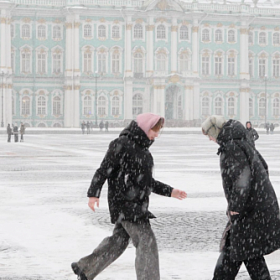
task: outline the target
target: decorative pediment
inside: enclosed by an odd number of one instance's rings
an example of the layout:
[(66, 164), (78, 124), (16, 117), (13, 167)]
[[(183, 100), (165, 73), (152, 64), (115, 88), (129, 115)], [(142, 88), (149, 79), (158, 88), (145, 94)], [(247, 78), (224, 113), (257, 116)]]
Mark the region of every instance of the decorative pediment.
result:
[(180, 1), (174, 0), (148, 0), (144, 3), (144, 7), (146, 11), (154, 10), (167, 11), (175, 11), (184, 12), (184, 8), (183, 7), (180, 3)]

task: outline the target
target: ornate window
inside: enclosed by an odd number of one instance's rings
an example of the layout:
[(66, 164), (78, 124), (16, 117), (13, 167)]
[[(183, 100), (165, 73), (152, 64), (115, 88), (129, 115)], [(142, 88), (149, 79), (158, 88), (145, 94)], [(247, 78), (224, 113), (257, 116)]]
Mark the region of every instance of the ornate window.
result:
[(92, 112), (92, 98), (89, 96), (85, 96), (83, 102), (84, 100), (83, 105), (84, 105), (83, 108), (83, 114), (86, 115), (90, 115)]
[(86, 24), (85, 26), (84, 24), (84, 37), (87, 38), (91, 38), (92, 36), (92, 26), (90, 24)]
[(120, 71), (120, 54), (118, 50), (115, 50), (112, 54), (112, 73), (119, 73)]
[(143, 37), (143, 28), (141, 24), (136, 24), (134, 27), (134, 38), (137, 39), (142, 39)]
[(46, 115), (46, 98), (43, 96), (39, 96), (38, 100), (37, 101), (37, 114), (40, 115)]
[(233, 56), (229, 56), (228, 59), (228, 76), (232, 76), (235, 75), (235, 57)]
[(209, 115), (210, 113), (210, 105), (209, 98), (207, 97), (203, 97), (202, 100), (202, 115)]
[(21, 72), (24, 73), (31, 73), (31, 50), (28, 48), (24, 48), (21, 53), (21, 65), (22, 67)]
[(57, 96), (56, 95), (53, 99), (53, 115), (61, 115), (61, 98)]
[(157, 39), (166, 39), (166, 30), (164, 25), (159, 25), (157, 28)]
[(58, 40), (62, 38), (61, 27), (57, 25), (56, 24), (53, 28), (53, 38), (54, 40)]
[(266, 74), (266, 58), (264, 57), (260, 57), (259, 60), (259, 77), (263, 78)]
[(106, 115), (106, 98), (104, 96), (100, 96), (98, 99), (98, 114), (99, 116), (103, 116)]
[(41, 51), (37, 52), (37, 73), (44, 74), (46, 74), (47, 70), (46, 68), (47, 64), (47, 55), (45, 51), (43, 50), (39, 50)]
[(234, 30), (229, 30), (228, 33), (228, 42), (232, 42), (230, 43), (235, 42), (235, 34)]
[(215, 75), (220, 76), (222, 75), (222, 56), (220, 55), (216, 55), (215, 58)]
[(62, 73), (62, 53), (60, 49), (56, 49), (52, 54), (53, 64), (53, 73), (57, 74)]
[(279, 116), (280, 110), (280, 106), (279, 108), (280, 103), (279, 102), (279, 98), (274, 98), (273, 103), (273, 116)]
[(264, 32), (260, 32), (259, 35), (259, 44), (266, 44), (266, 33)]
[(273, 44), (278, 45), (280, 44), (280, 34), (277, 32), (273, 34)]
[(223, 41), (222, 30), (218, 29), (215, 31), (215, 41), (218, 42), (222, 42)]
[(279, 54), (278, 56), (274, 56), (273, 59), (273, 77), (278, 78), (280, 77), (280, 59)]
[(183, 24), (180, 28), (180, 40), (188, 40), (189, 38), (188, 27), (184, 25)]
[(223, 109), (222, 102), (223, 102), (221, 97), (217, 97), (215, 100), (215, 114), (218, 115), (222, 115), (222, 107)]
[(119, 97), (115, 96), (112, 99), (112, 115), (115, 116), (119, 115), (120, 111), (119, 108), (120, 110), (120, 102)]
[(265, 98), (260, 98), (259, 103), (259, 115), (261, 116), (265, 116), (266, 112), (266, 107)]
[(22, 24), (22, 38), (30, 38), (30, 26), (28, 24), (24, 24), (23, 26)]
[(21, 115), (30, 115), (30, 98), (28, 96), (24, 96), (22, 99), (22, 108)]
[(120, 28), (117, 26), (113, 26), (112, 29), (112, 38), (115, 39), (119, 39), (120, 37)]
[(143, 99), (141, 95), (142, 94), (136, 94), (133, 96), (132, 105), (132, 113), (134, 117), (138, 115), (139, 114), (143, 113)]
[(188, 63), (189, 61), (188, 54), (185, 50), (185, 52), (181, 52), (179, 56), (179, 69), (180, 73), (185, 72), (183, 71), (188, 71), (189, 67)]
[(102, 25), (101, 24), (98, 28), (98, 37), (101, 38), (105, 38), (106, 36), (106, 26)]
[(92, 72), (92, 52), (90, 50), (86, 50), (88, 51), (85, 51), (83, 57), (84, 57), (83, 66), (84, 64), (84, 69), (83, 69), (85, 73)]
[(202, 41), (207, 42), (211, 41), (210, 40), (210, 33), (208, 29), (203, 29), (202, 32)]
[(164, 53), (158, 53), (156, 56), (157, 66), (157, 70), (160, 71), (165, 71), (166, 69), (166, 54)]
[(234, 115), (235, 111), (235, 101), (233, 97), (229, 97), (231, 98), (228, 98), (228, 114), (229, 116)]
[(46, 26), (42, 25), (40, 25), (38, 26), (38, 30), (37, 37), (40, 39), (45, 39), (46, 37)]
[(202, 56), (202, 75), (209, 75), (210, 73), (210, 61), (209, 56), (205, 54), (205, 55)]
[(102, 52), (104, 53), (98, 53), (98, 69), (99, 73), (106, 73), (106, 57), (107, 57), (106, 53)]
[(141, 53), (135, 53), (134, 56), (134, 73), (143, 73), (143, 54)]

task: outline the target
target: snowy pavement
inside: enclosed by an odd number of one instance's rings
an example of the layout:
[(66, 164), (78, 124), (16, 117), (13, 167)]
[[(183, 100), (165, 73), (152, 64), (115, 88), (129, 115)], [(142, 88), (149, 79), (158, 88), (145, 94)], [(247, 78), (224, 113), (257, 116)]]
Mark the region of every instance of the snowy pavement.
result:
[[(100, 201), (100, 208), (94, 213), (88, 208), (86, 193), (95, 170), (100, 164), (109, 143), (117, 134), (100, 133), (91, 135), (69, 134), (39, 134), (25, 135), (25, 143), (6, 143), (6, 135), (0, 135), (0, 193), (0, 280), (72, 280), (76, 279), (70, 268), (71, 263), (88, 254), (96, 247), (103, 238), (111, 234), (113, 226), (109, 221), (108, 207), (106, 199), (108, 185), (104, 185)], [(158, 218), (152, 221), (152, 226), (157, 237), (160, 257), (161, 279), (205, 280), (212, 279), (213, 270), (219, 254), (218, 250), (220, 238), (226, 222), (225, 210), (226, 202), (223, 194), (219, 169), (219, 159), (216, 154), (217, 145), (201, 134), (182, 134), (163, 133), (151, 148), (155, 163), (154, 177), (177, 188), (185, 190), (189, 197), (183, 201), (152, 195), (150, 201), (150, 209)], [(269, 164), (270, 177), (278, 197), (280, 199), (280, 134), (273, 135), (261, 135), (256, 146)], [(124, 254), (95, 279), (104, 280), (136, 280), (134, 266), (135, 250), (131, 243)], [(273, 280), (280, 279), (280, 250), (266, 257)], [(249, 277), (243, 265), (237, 279), (247, 280)]]

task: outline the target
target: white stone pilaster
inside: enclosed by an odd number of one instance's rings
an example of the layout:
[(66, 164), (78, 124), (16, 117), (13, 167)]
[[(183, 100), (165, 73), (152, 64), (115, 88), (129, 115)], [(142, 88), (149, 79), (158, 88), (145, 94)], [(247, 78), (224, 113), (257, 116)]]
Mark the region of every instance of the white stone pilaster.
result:
[(194, 111), (193, 104), (193, 86), (191, 85), (186, 85), (185, 87), (185, 91), (184, 108), (184, 113), (185, 111), (184, 119), (188, 121), (194, 120), (193, 119), (193, 109)]
[(200, 86), (198, 82), (196, 82), (194, 83), (193, 92), (193, 119), (194, 121), (198, 121), (200, 118), (200, 90)]
[(124, 99), (124, 119), (127, 120), (131, 120), (133, 119), (132, 108), (132, 99), (133, 95), (132, 84), (132, 80), (130, 79), (125, 79), (124, 84), (125, 82)]
[(248, 28), (242, 26), (240, 29), (240, 79), (247, 79), (247, 81), (250, 77), (249, 76), (249, 72), (248, 53), (248, 32), (249, 32)]
[(178, 57), (177, 52), (178, 52), (177, 48), (178, 36), (178, 32), (177, 19), (172, 19), (171, 34), (171, 73), (175, 73), (178, 72), (177, 65)]
[(198, 40), (198, 36), (199, 26), (195, 25), (197, 23), (195, 20), (194, 24), (194, 26), (192, 28), (192, 68), (193, 76), (198, 76), (199, 66), (199, 57)]
[(240, 121), (244, 126), (246, 123), (246, 121), (248, 121), (250, 116), (249, 115), (249, 102), (250, 88), (249, 83), (244, 80), (245, 81), (241, 83), (240, 91), (239, 89), (240, 94), (239, 98), (240, 106)]
[(148, 77), (152, 76), (154, 69), (154, 30), (155, 26), (154, 25), (153, 18), (149, 18), (148, 25), (146, 26), (147, 44), (147, 58), (146, 77)]
[(165, 117), (165, 88), (166, 88), (164, 79), (162, 79), (158, 81), (155, 81), (154, 87), (153, 100), (153, 105), (152, 112), (159, 115), (163, 117)]
[(126, 40), (125, 44), (126, 48), (125, 55), (126, 55), (125, 76), (128, 77), (132, 77), (132, 50), (131, 46), (132, 38), (132, 25), (130, 17), (126, 25)]

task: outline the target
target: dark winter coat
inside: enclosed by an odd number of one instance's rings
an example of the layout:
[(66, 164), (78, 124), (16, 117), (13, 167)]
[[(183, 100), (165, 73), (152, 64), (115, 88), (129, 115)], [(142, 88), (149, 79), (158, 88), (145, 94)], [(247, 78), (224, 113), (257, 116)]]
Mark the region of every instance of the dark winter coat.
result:
[(246, 128), (247, 136), (247, 140), (254, 146), (255, 146), (255, 142), (259, 137), (258, 133), (257, 132), (254, 128), (250, 127), (252, 128)]
[(112, 224), (122, 220), (133, 222), (150, 219), (155, 217), (152, 213), (148, 211), (149, 203), (149, 196), (151, 192), (170, 197), (173, 189), (169, 186), (153, 179), (152, 173), (153, 165), (153, 158), (149, 150), (149, 148), (153, 142), (147, 136), (143, 130), (139, 127), (135, 121), (132, 121), (128, 127), (121, 132), (119, 138), (112, 141), (99, 169), (95, 173), (88, 191), (88, 197), (99, 197), (101, 192), (102, 187), (107, 178), (108, 182), (108, 198), (111, 220)]
[[(246, 139), (246, 131), (243, 125), (239, 121), (229, 120), (222, 129), (217, 139), (220, 148), (218, 154), (220, 154), (220, 164), (224, 190), (228, 205), (228, 215), (231, 210), (240, 214), (231, 216), (227, 226), (230, 230), (231, 257), (235, 260), (241, 261), (265, 255), (270, 253), (280, 248), (280, 221), (278, 201), (269, 178), (268, 167), (265, 161), (256, 149), (250, 145)], [(224, 234), (225, 239), (228, 234)]]
[(12, 129), (9, 124), (7, 127), (7, 133), (8, 135), (12, 135)]

